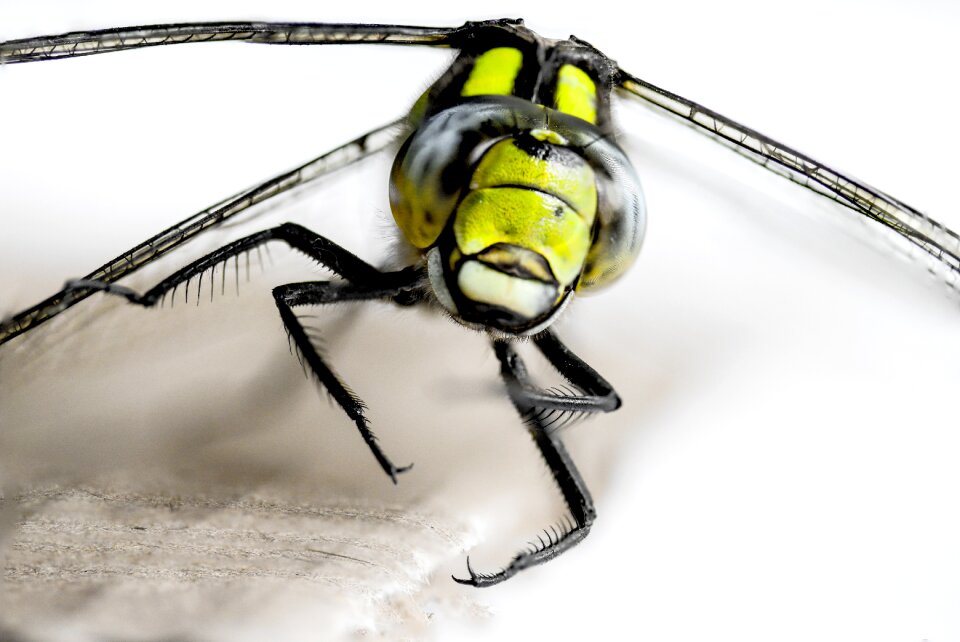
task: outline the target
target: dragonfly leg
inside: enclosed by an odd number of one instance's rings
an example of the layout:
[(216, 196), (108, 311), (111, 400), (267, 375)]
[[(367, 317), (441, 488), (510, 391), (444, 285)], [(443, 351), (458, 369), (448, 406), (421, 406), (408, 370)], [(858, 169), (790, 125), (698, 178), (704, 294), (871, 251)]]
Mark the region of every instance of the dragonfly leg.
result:
[(496, 573), (478, 573), (467, 563), (469, 578), (452, 578), (459, 583), (480, 587), (491, 586), (507, 579), (524, 569), (547, 561), (561, 554), (585, 538), (596, 516), (594, 505), (588, 489), (576, 468), (544, 410), (583, 413), (612, 411), (620, 406), (619, 397), (605, 380), (561, 343), (553, 333), (548, 331), (535, 339), (536, 345), (555, 368), (572, 384), (581, 389), (582, 395), (566, 391), (546, 391), (533, 387), (522, 359), (508, 341), (494, 340), (494, 348), (501, 365), (501, 375), (517, 411), (525, 418), (530, 433), (563, 496), (573, 520), (547, 530), (527, 549), (516, 555), (506, 567)]
[[(573, 390), (566, 386), (544, 390), (531, 385), (527, 377), (513, 376), (505, 379), (511, 399), (518, 408), (525, 408), (530, 420), (535, 416), (540, 427), (545, 430), (554, 431), (566, 425), (573, 419), (590, 413), (616, 411), (621, 405), (621, 400), (611, 385), (592, 368), (566, 347), (552, 331), (548, 330), (534, 338), (535, 345), (560, 374), (572, 385)], [(512, 356), (506, 354), (500, 359), (515, 359), (523, 367), (514, 351)]]
[(291, 223), (285, 223), (273, 228), (261, 231), (229, 243), (187, 265), (164, 279), (150, 290), (140, 294), (129, 288), (108, 282), (85, 279), (66, 282), (65, 291), (86, 289), (97, 290), (124, 297), (132, 303), (148, 307), (155, 305), (167, 294), (180, 285), (206, 273), (234, 258), (253, 250), (271, 241), (280, 241), (301, 252), (350, 282), (361, 284), (377, 282), (382, 275), (380, 271), (332, 241), (302, 226)]
[(416, 291), (422, 278), (421, 269), (412, 267), (395, 272), (381, 272), (333, 242), (299, 225), (288, 223), (234, 241), (187, 265), (141, 295), (126, 286), (91, 280), (79, 280), (67, 283), (67, 288), (98, 290), (125, 298), (132, 303), (146, 307), (153, 307), (170, 291), (237, 256), (271, 241), (282, 241), (344, 278), (346, 282), (313, 282), (282, 285), (272, 291), (283, 323), (301, 358), (313, 375), (357, 426), (363, 438), (383, 470), (396, 483), (396, 476), (410, 467), (396, 467), (380, 449), (364, 415), (365, 405), (334, 373), (320, 356), (293, 310), (295, 306), (378, 299), (382, 299), (408, 305), (418, 302)]
[(391, 300), (406, 293), (412, 284), (409, 279), (411, 271), (405, 270), (400, 272), (384, 273), (385, 283), (371, 286), (357, 286), (349, 283), (327, 282), (312, 282), (285, 284), (273, 289), (273, 295), (284, 325), (302, 361), (317, 380), (356, 425), (363, 439), (385, 473), (397, 484), (397, 475), (410, 469), (412, 465), (396, 467), (381, 450), (365, 416), (366, 405), (354, 392), (347, 387), (325, 362), (316, 349), (308, 333), (292, 309), (297, 306), (377, 299)]

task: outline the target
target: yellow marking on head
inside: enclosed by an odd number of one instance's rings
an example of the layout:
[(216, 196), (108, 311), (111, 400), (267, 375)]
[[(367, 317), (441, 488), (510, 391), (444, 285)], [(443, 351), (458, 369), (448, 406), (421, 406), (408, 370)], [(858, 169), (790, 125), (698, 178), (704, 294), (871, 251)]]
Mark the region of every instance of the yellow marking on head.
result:
[(461, 91), (463, 97), (486, 95), (512, 95), (516, 78), (523, 64), (523, 55), (518, 49), (510, 47), (498, 47), (489, 50), (478, 56)]
[(457, 264), (461, 259), (462, 255), (458, 248), (454, 247), (450, 252), (448, 259), (448, 266), (450, 270), (454, 270)]
[(476, 254), (497, 243), (508, 243), (529, 249), (542, 255), (549, 264), (554, 276), (564, 286), (570, 285), (580, 274), (591, 243), (591, 224), (558, 198), (542, 192), (515, 187), (482, 188), (471, 192), (458, 207), (453, 226), (456, 243), (461, 252), (466, 255)]
[(596, 84), (585, 71), (571, 64), (563, 64), (559, 70), (556, 84), (554, 105), (557, 110), (596, 124), (597, 108), (597, 91)]
[(531, 129), (528, 133), (537, 140), (554, 144), (560, 146), (565, 146), (569, 145), (569, 141), (557, 132), (547, 129)]
[(570, 151), (558, 148), (564, 155), (563, 160), (537, 159), (516, 146), (516, 141), (509, 139), (497, 143), (485, 153), (473, 175), (471, 182), (471, 189), (509, 185), (528, 187), (560, 197), (572, 206), (589, 226), (593, 223), (597, 205), (597, 191), (595, 174), (587, 162)]

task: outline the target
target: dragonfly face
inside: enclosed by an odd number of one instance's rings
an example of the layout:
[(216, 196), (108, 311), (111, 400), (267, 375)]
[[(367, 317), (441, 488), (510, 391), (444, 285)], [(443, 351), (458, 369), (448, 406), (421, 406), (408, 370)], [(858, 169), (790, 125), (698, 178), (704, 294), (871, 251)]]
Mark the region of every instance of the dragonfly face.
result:
[[(394, 165), (391, 190), (394, 215), (409, 241), (430, 255), (428, 269), (433, 290), (447, 311), (466, 322), (515, 334), (534, 334), (550, 324), (575, 289), (591, 289), (617, 278), (633, 261), (640, 246), (645, 219), (642, 196), (636, 176), (623, 153), (585, 123), (527, 102), (508, 98), (480, 99), (448, 108), (424, 123), (403, 147)], [(460, 157), (448, 158), (449, 150), (459, 150)], [(434, 140), (452, 144), (440, 150)], [(462, 144), (471, 139), (473, 147)]]

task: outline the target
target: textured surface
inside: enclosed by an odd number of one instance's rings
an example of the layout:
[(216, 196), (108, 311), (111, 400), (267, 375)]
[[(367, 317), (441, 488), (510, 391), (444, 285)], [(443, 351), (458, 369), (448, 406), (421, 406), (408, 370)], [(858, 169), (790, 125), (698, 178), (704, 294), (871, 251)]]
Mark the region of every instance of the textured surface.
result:
[[(329, 310), (321, 324), (327, 355), (366, 402), (382, 447), (400, 464), (416, 463), (395, 487), (377, 466), (350, 421), (324, 400), (288, 352), (264, 281), (288, 279), (300, 262), (281, 252), (275, 272), (251, 278), (240, 297), (226, 295), (213, 303), (146, 312), (103, 297), (26, 336), (0, 359), (0, 405), (5, 430), (0, 435), (0, 474), (5, 491), (3, 567), (0, 624), (28, 640), (297, 640), (369, 638), (430, 638), (437, 620), (475, 622), (486, 613), (478, 590), (454, 584), (449, 575), (464, 575), (467, 551), (478, 571), (504, 564), (534, 533), (562, 517), (561, 502), (532, 443), (497, 382), (497, 366), (485, 339), (438, 316), (376, 305)], [(613, 443), (610, 432), (585, 432), (592, 445), (575, 453), (593, 485)], [(238, 330), (223, 336), (222, 325), (232, 322)]]
[[(262, 639), (280, 634), (284, 639), (334, 639), (364, 632), (390, 638), (421, 635), (435, 608), (460, 610), (445, 583), (429, 584), (439, 565), (458, 555), (465, 543), (464, 530), (427, 513), (419, 514), (407, 508), (360, 506), (343, 502), (331, 506), (291, 503), (268, 493), (229, 498), (207, 490), (202, 494), (180, 495), (106, 491), (88, 485), (82, 488), (37, 490), (21, 496), (20, 506), (28, 512), (7, 546), (1, 603), (5, 626), (29, 639)], [(123, 486), (114, 480), (108, 487)]]

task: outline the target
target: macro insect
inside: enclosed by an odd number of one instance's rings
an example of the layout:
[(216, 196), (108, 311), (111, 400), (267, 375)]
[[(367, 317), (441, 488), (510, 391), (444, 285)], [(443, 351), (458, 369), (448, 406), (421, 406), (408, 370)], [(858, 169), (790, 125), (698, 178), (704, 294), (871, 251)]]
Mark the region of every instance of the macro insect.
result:
[[(575, 295), (605, 286), (625, 273), (639, 252), (647, 219), (639, 179), (616, 141), (610, 109), (615, 92), (627, 99), (642, 101), (702, 131), (724, 145), (892, 231), (901, 242), (933, 257), (937, 271), (949, 275), (960, 271), (960, 242), (955, 234), (909, 206), (704, 107), (634, 77), (585, 41), (544, 39), (513, 20), (495, 20), (448, 28), (372, 25), (221, 23), (124, 28), (18, 40), (0, 44), (0, 62), (7, 64), (80, 56), (143, 47), (225, 40), (297, 45), (370, 43), (454, 48), (461, 54), (402, 120), (403, 141), (390, 177), (391, 207), (397, 224), (418, 258), (402, 270), (383, 272), (329, 240), (293, 223), (267, 229), (230, 243), (172, 273), (144, 293), (126, 287), (118, 281), (205, 231), (254, 206), (376, 151), (392, 140), (392, 122), (308, 163), (216, 204), (155, 236), (0, 325), (0, 343), (12, 340), (94, 294), (119, 296), (138, 306), (152, 307), (181, 288), (251, 250), (274, 241), (283, 242), (334, 271), (342, 280), (287, 284), (272, 291), (281, 322), (305, 365), (354, 423), (382, 470), (395, 482), (403, 471), (383, 452), (368, 427), (362, 401), (333, 373), (296, 314), (298, 308), (344, 301), (385, 300), (404, 306), (432, 306), (467, 327), (489, 334), (509, 396), (552, 473), (573, 519), (565, 529), (552, 531), (531, 550), (521, 552), (500, 571), (484, 574), (471, 569), (459, 582), (486, 587), (562, 553), (587, 536), (595, 517), (592, 499), (560, 439), (557, 426), (573, 415), (617, 410), (621, 402), (610, 384), (562, 343), (550, 326)], [(527, 336), (570, 385), (566, 390), (541, 390), (532, 383), (513, 343)]]

